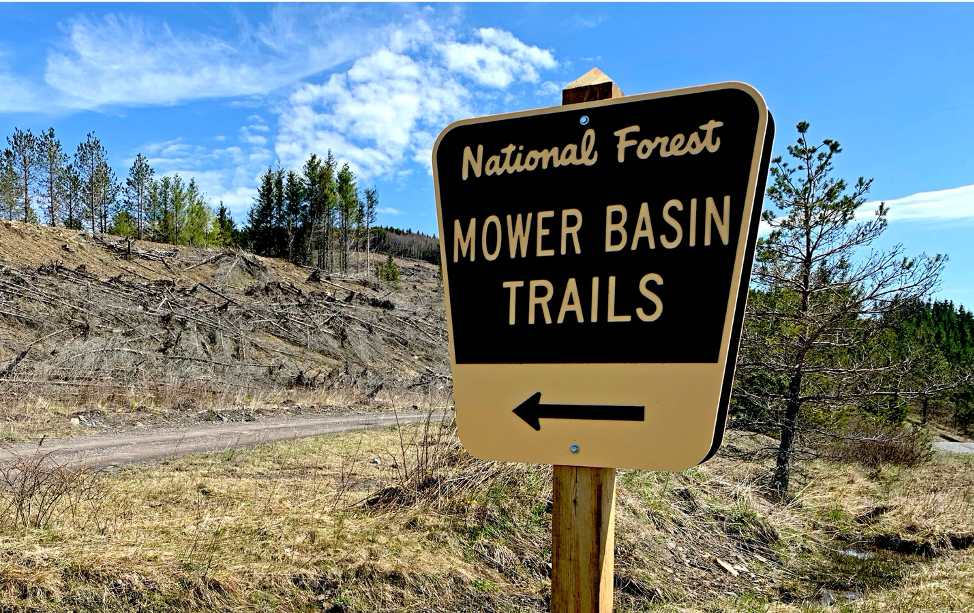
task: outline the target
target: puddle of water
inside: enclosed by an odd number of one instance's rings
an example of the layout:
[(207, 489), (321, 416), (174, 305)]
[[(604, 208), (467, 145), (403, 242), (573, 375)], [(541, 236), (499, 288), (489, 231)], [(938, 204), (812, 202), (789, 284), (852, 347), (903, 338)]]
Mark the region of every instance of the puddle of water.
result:
[(861, 592), (853, 590), (849, 591), (842, 591), (824, 590), (819, 602), (822, 605), (827, 606), (852, 602), (859, 600), (862, 596)]
[(839, 553), (852, 557), (859, 559), (871, 559), (875, 557), (875, 554), (871, 552), (865, 552), (852, 548), (842, 549), (838, 550)]

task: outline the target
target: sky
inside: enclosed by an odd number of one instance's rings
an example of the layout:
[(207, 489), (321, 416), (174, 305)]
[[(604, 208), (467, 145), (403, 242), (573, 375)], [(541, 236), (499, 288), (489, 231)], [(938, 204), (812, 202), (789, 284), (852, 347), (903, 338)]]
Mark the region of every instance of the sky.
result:
[(839, 140), (844, 150), (836, 159), (836, 174), (851, 182), (860, 175), (874, 180), (866, 208), (884, 200), (891, 208), (889, 227), (876, 248), (902, 243), (909, 253), (947, 253), (949, 260), (936, 297), (974, 307), (974, 106), (974, 4), (633, 4), (116, 4), (2, 4), (0, 10), (0, 135), (10, 135), (15, 127), (39, 132), (52, 126), (69, 153), (92, 131), (99, 137), (117, 174), (124, 177), (137, 153), (145, 155), (158, 174), (193, 176), (214, 204), (225, 202), (240, 223), (253, 200), (259, 175), (271, 165), (299, 168), (310, 154), (331, 151), (355, 170), (361, 186), (379, 189), (379, 223), (436, 234), (436, 217), (430, 156), (435, 136), (453, 120), (560, 104), (561, 88), (594, 66), (607, 73), (627, 95), (733, 80), (747, 82), (761, 92), (776, 120), (775, 154), (786, 155), (800, 120), (811, 122), (810, 138)]

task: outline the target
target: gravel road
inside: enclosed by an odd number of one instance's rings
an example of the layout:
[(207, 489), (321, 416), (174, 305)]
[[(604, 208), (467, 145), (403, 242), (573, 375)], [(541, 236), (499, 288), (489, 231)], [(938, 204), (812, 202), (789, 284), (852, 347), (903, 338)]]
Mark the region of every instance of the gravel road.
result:
[[(389, 413), (368, 413), (298, 418), (293, 418), (237, 423), (209, 424), (186, 428), (172, 428), (125, 434), (84, 436), (67, 439), (47, 439), (38, 447), (38, 443), (21, 443), (0, 448), (0, 464), (40, 451), (60, 460), (79, 461), (92, 468), (148, 462), (185, 455), (206, 453), (225, 449), (254, 446), (261, 443), (383, 427), (397, 422), (397, 415)], [(425, 412), (398, 413), (399, 423), (422, 420), (427, 416)]]
[[(389, 413), (353, 413), (340, 415), (272, 419), (250, 422), (205, 424), (187, 428), (170, 428), (120, 434), (83, 436), (66, 439), (45, 439), (39, 447), (36, 443), (20, 443), (0, 448), (0, 464), (40, 451), (53, 457), (69, 461), (79, 461), (92, 468), (149, 462), (186, 455), (206, 453), (231, 448), (251, 447), (261, 443), (376, 428), (396, 424), (397, 415)], [(974, 454), (974, 442), (952, 442), (940, 441), (933, 444), (935, 449), (942, 452)], [(427, 413), (407, 412), (398, 414), (399, 423), (423, 420)]]
[(955, 442), (939, 441), (933, 443), (934, 450), (935, 449), (942, 452), (955, 453), (974, 454), (974, 442)]

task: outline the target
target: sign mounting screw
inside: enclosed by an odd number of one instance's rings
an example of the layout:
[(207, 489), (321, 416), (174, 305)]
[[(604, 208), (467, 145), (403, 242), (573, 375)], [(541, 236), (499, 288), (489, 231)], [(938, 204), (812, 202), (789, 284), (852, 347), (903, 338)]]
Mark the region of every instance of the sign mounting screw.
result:
[(588, 124), (589, 122), (589, 117), (586, 115), (584, 115), (580, 117), (580, 124), (584, 126)]
[(571, 453), (575, 454), (579, 453), (580, 449), (579, 445), (577, 444), (571, 444), (570, 449)]

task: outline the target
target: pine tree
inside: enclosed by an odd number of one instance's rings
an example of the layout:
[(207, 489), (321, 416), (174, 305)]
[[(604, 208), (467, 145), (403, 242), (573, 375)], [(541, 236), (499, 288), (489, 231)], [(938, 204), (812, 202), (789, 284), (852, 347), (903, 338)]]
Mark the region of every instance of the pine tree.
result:
[(392, 287), (398, 291), (400, 288), (400, 273), (397, 265), (394, 259), (391, 250), (387, 255), (387, 261), (382, 265), (380, 265), (377, 271), (377, 275), (379, 279), (388, 282)]
[(172, 215), (171, 214), (170, 229), (171, 244), (179, 244), (185, 228), (187, 220), (188, 209), (190, 204), (185, 183), (180, 175), (174, 174), (170, 183), (170, 199)]
[(82, 200), (84, 189), (83, 181), (76, 171), (74, 164), (68, 164), (62, 171), (60, 179), (61, 187), (61, 191), (64, 195), (64, 203), (65, 207), (64, 216), (64, 224), (66, 228), (77, 230), (82, 230), (81, 214)]
[(179, 244), (180, 234), (185, 223), (187, 205), (185, 184), (178, 173), (172, 176), (165, 176), (154, 183), (151, 195), (153, 214), (153, 233), (154, 241), (175, 244)]
[(310, 263), (312, 253), (316, 254), (315, 266), (320, 269), (331, 271), (332, 262), (331, 253), (331, 242), (335, 211), (336, 198), (334, 176), (335, 160), (330, 150), (323, 161), (313, 153), (303, 168), (303, 176), (307, 216), (308, 221), (306, 234), (307, 246), (307, 259)]
[(775, 418), (780, 440), (770, 487), (782, 499), (788, 490), (795, 444), (805, 414), (811, 410), (821, 414), (837, 413), (867, 401), (888, 397), (897, 390), (889, 388), (891, 370), (902, 371), (908, 365), (876, 350), (889, 326), (904, 317), (911, 300), (925, 295), (934, 286), (945, 261), (941, 256), (906, 258), (900, 245), (889, 251), (860, 252), (885, 231), (887, 209), (882, 203), (870, 221), (855, 222), (856, 211), (864, 204), (871, 182), (860, 177), (851, 187), (833, 175), (833, 159), (842, 149), (831, 139), (814, 146), (807, 141), (808, 123), (800, 122), (797, 143), (787, 147), (795, 165), (776, 157), (771, 168), (773, 184), (766, 192), (772, 206), (764, 212), (764, 221), (773, 228), (770, 235), (758, 243), (753, 279), (755, 290), (750, 293), (742, 354), (738, 367), (742, 382), (738, 390), (745, 400), (764, 406)]
[(284, 238), (284, 250), (282, 255), (292, 262), (297, 263), (299, 255), (298, 243), (301, 221), (304, 217), (304, 186), (300, 177), (293, 169), (287, 172), (286, 182), (283, 189), (283, 205), (280, 223)]
[(232, 248), (237, 246), (237, 232), (235, 223), (227, 208), (222, 201), (220, 201), (218, 211), (214, 221), (214, 243), (218, 246), (225, 248)]
[(286, 251), (284, 226), (285, 222), (284, 179), (285, 171), (279, 163), (273, 175), (273, 208), (272, 223), (269, 240), (271, 247), (268, 255), (272, 257), (283, 257)]
[(201, 193), (194, 179), (190, 179), (185, 194), (186, 203), (184, 220), (179, 237), (179, 244), (188, 244), (200, 247), (208, 246), (214, 217), (212, 209), (207, 202), (205, 195)]
[(144, 156), (140, 152), (134, 160), (125, 183), (125, 196), (128, 208), (134, 219), (137, 238), (141, 239), (145, 237), (148, 217), (147, 212), (149, 204), (149, 195), (153, 179), (154, 171)]
[(171, 201), (171, 177), (165, 176), (160, 179), (153, 181), (150, 188), (149, 197), (149, 233), (153, 241), (166, 243), (170, 242), (172, 220)]
[(12, 153), (10, 161), (15, 177), (14, 188), (18, 205), (24, 223), (30, 222), (32, 215), (35, 186), (39, 178), (39, 172), (42, 163), (38, 140), (29, 129), (25, 132), (15, 127), (13, 137), (7, 137), (9, 148)]
[(131, 238), (137, 238), (137, 231), (135, 219), (128, 210), (120, 210), (114, 216), (112, 222), (108, 229), (108, 233), (117, 236)]
[(274, 225), (275, 190), (275, 172), (269, 167), (266, 172), (261, 175), (261, 182), (258, 188), (258, 193), (248, 214), (248, 221), (246, 231), (249, 248), (260, 255), (268, 255), (272, 252), (274, 245), (273, 237)]
[(100, 224), (103, 195), (107, 179), (105, 171), (107, 153), (94, 133), (88, 133), (85, 141), (79, 145), (74, 157), (74, 167), (83, 185), (82, 200), (87, 213), (90, 226), (92, 232), (97, 232)]
[(64, 195), (64, 187), (62, 179), (63, 172), (69, 157), (63, 152), (60, 141), (55, 137), (54, 129), (50, 127), (48, 131), (42, 133), (39, 139), (39, 145), (41, 161), (41, 173), (40, 181), (46, 201), (46, 210), (48, 217), (49, 226), (56, 226), (62, 212)]
[(360, 214), (361, 206), (358, 194), (355, 177), (348, 164), (344, 163), (338, 174), (336, 188), (338, 199), (339, 226), (341, 238), (341, 259), (340, 264), (342, 272), (347, 274), (349, 270), (349, 258), (351, 249), (350, 238), (350, 231)]
[(16, 175), (13, 169), (13, 152), (9, 149), (5, 149), (0, 155), (0, 209), (7, 220), (13, 220), (18, 212), (17, 208), (16, 185)]
[(371, 249), (371, 228), (375, 224), (377, 217), (378, 198), (377, 191), (374, 187), (365, 190), (365, 200), (362, 212), (362, 219), (365, 226), (366, 260), (366, 277), (371, 276), (371, 261), (370, 257)]
[(105, 161), (99, 165), (97, 174), (98, 178), (99, 199), (98, 214), (101, 233), (107, 232), (112, 218), (125, 209), (119, 198), (122, 191), (122, 183), (118, 180), (114, 171)]
[(316, 154), (311, 154), (303, 167), (301, 178), (303, 185), (304, 204), (303, 208), (304, 216), (302, 223), (302, 234), (305, 264), (311, 264), (312, 260), (311, 256), (316, 246), (316, 240), (321, 222), (320, 215), (321, 203), (323, 199), (322, 189), (319, 184), (319, 178), (321, 171), (321, 162)]

